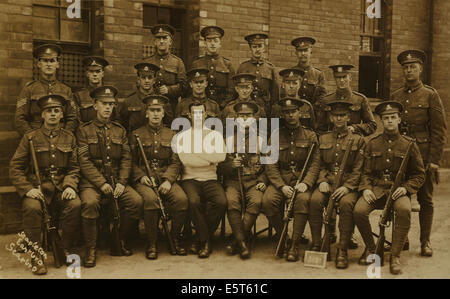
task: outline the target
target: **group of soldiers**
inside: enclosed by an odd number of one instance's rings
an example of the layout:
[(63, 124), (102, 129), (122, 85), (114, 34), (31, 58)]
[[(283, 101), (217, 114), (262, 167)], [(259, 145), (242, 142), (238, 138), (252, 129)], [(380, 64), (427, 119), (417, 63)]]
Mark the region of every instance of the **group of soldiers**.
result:
[[(192, 226), (196, 233), (191, 239), (189, 251), (205, 259), (211, 254), (211, 238), (226, 213), (232, 232), (232, 239), (226, 247), (227, 253), (246, 259), (251, 255), (249, 244), (257, 217), (261, 211), (280, 237), (284, 206), (294, 199), (292, 237), (287, 248), (279, 255), (289, 261), (297, 261), (305, 227), (309, 220), (312, 238), (310, 250), (319, 251), (322, 233), (323, 209), (330, 199), (339, 204), (339, 240), (335, 263), (337, 268), (348, 267), (347, 249), (351, 246), (355, 224), (361, 232), (366, 248), (358, 263), (365, 264), (367, 255), (374, 252), (375, 245), (369, 220), (369, 212), (383, 207), (409, 143), (413, 143), (405, 176), (393, 195), (396, 218), (391, 252), (390, 269), (395, 275), (401, 272), (400, 253), (405, 244), (410, 225), (411, 195), (417, 193), (420, 210), (421, 256), (431, 256), (430, 234), (433, 216), (433, 186), (438, 180), (437, 171), (445, 142), (446, 128), (444, 108), (436, 90), (423, 84), (420, 79), (426, 57), (420, 50), (408, 50), (399, 54), (398, 61), (402, 66), (406, 85), (393, 93), (390, 101), (381, 102), (375, 109), (383, 124), (383, 133), (373, 136), (377, 126), (366, 97), (350, 88), (352, 65), (331, 65), (337, 91), (327, 94), (323, 72), (310, 64), (315, 38), (301, 37), (292, 40), (298, 58), (298, 65), (280, 71), (281, 83), (279, 87), (274, 65), (264, 58), (267, 34), (259, 33), (246, 35), (252, 58), (240, 64), (236, 74), (229, 59), (219, 55), (224, 31), (219, 26), (207, 26), (200, 31), (206, 46), (206, 55), (195, 60), (187, 73), (183, 61), (170, 52), (175, 30), (165, 23), (152, 27), (156, 50), (154, 55), (136, 64), (137, 76), (136, 91), (118, 103), (118, 89), (102, 83), (108, 61), (96, 55), (84, 58), (88, 86), (73, 94), (69, 87), (57, 80), (56, 74), (60, 64), (61, 48), (53, 43), (35, 47), (34, 53), (39, 71), (39, 79), (27, 83), (19, 95), (15, 119), (16, 129), (23, 137), (10, 163), (10, 177), (23, 201), (23, 224), (27, 238), (41, 246), (43, 204), (47, 204), (62, 233), (63, 254), (70, 255), (80, 230), (85, 243), (84, 267), (96, 266), (98, 229), (110, 226), (100, 222), (102, 212), (114, 196), (120, 208), (120, 255), (133, 255), (127, 239), (140, 220), (144, 220), (147, 244), (145, 255), (149, 260), (158, 258), (157, 243), (162, 200), (172, 221), (170, 233), (174, 244), (174, 254), (186, 255), (188, 251), (181, 239), (182, 231)], [(234, 140), (225, 140), (222, 134), (203, 125), (208, 118), (247, 120), (263, 118), (280, 118), (278, 160), (261, 165), (261, 150), (249, 151), (250, 136), (256, 133), (253, 126), (236, 127), (242, 134), (232, 134)], [(199, 133), (204, 137), (223, 141), (218, 152), (174, 151), (173, 144)], [(174, 118), (190, 119), (192, 127), (179, 133), (169, 128)], [(34, 142), (41, 181), (39, 188), (31, 157), (30, 140)], [(344, 153), (350, 147), (342, 184), (335, 182)], [(34, 274), (48, 273), (43, 256), (40, 262), (33, 260)], [(244, 152), (237, 152), (238, 136), (243, 136)], [(234, 152), (226, 152), (225, 145), (234, 142)], [(113, 183), (105, 172), (106, 167), (112, 170)], [(316, 145), (306, 166), (308, 150)], [(305, 165), (304, 178), (299, 174)], [(138, 137), (145, 153), (143, 158)]]

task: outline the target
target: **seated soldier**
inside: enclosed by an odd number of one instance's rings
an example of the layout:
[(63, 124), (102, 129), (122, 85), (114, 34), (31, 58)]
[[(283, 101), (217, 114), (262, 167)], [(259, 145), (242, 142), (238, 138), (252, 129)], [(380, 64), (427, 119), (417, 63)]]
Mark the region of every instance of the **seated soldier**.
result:
[[(317, 181), (318, 186), (314, 191), (311, 198), (309, 220), (312, 237), (312, 251), (320, 251), (322, 224), (323, 220), (322, 214), (329, 200), (335, 200), (339, 206), (340, 216), (339, 220), (340, 240), (336, 257), (336, 267), (343, 269), (348, 267), (348, 262), (347, 251), (354, 226), (353, 219), (353, 209), (358, 198), (357, 192), (363, 160), (364, 141), (363, 137), (349, 130), (347, 126), (349, 119), (350, 112), (349, 107), (351, 103), (340, 101), (330, 102), (330, 120), (333, 125), (333, 131), (320, 135), (319, 140), (320, 155), (321, 159), (319, 177)], [(354, 141), (345, 166), (341, 184), (337, 185), (336, 177), (341, 165), (344, 154), (348, 147), (351, 139)]]
[[(367, 256), (374, 252), (376, 246), (372, 234), (371, 226), (369, 220), (369, 214), (375, 209), (382, 209), (386, 202), (388, 194), (393, 184), (403, 158), (409, 158), (405, 172), (405, 176), (392, 195), (393, 201), (393, 210), (395, 214), (395, 223), (391, 248), (390, 271), (393, 275), (402, 273), (400, 262), (400, 254), (406, 240), (410, 225), (411, 204), (410, 199), (411, 195), (417, 192), (425, 180), (425, 168), (417, 144), (408, 137), (399, 134), (400, 114), (403, 109), (400, 103), (393, 101), (386, 101), (376, 106), (375, 113), (380, 115), (384, 128), (383, 133), (376, 136), (368, 141), (364, 153), (365, 157), (359, 190), (363, 192), (362, 196), (358, 200), (354, 209), (354, 220), (363, 238), (366, 248), (358, 263), (368, 265)], [(414, 142), (409, 157), (405, 157), (409, 142)]]
[[(63, 111), (66, 100), (63, 96), (57, 95), (42, 96), (36, 103), (41, 110), (41, 116), (44, 121), (42, 127), (27, 132), (22, 138), (18, 148), (10, 162), (10, 178), (20, 196), (23, 198), (23, 224), (25, 233), (31, 242), (36, 242), (38, 246), (42, 247), (41, 234), (43, 219), (42, 200), (49, 206), (49, 212), (52, 218), (52, 226), (56, 223), (55, 219), (59, 218), (62, 231), (62, 243), (66, 257), (70, 255), (70, 250), (76, 234), (79, 230), (81, 202), (77, 194), (80, 171), (78, 162), (75, 136), (70, 131), (63, 129), (60, 122), (63, 117)], [(35, 252), (37, 258), (32, 260), (33, 274), (40, 275), (46, 274), (47, 270), (44, 259), (39, 253)], [(38, 187), (28, 139), (32, 138), (40, 174), (41, 186)], [(58, 216), (57, 211), (61, 211)]]
[[(157, 259), (158, 254), (157, 249), (157, 241), (160, 213), (160, 208), (157, 196), (152, 188), (154, 181), (158, 184), (157, 188), (161, 197), (164, 202), (164, 206), (168, 208), (172, 223), (171, 235), (174, 241), (175, 250), (175, 254), (180, 255), (187, 255), (186, 250), (181, 246), (179, 238), (180, 233), (185, 220), (188, 204), (187, 196), (176, 181), (177, 177), (181, 171), (181, 163), (177, 154), (172, 151), (171, 145), (172, 137), (176, 134), (172, 130), (163, 126), (162, 121), (165, 111), (164, 109), (169, 101), (165, 96), (157, 95), (150, 95), (142, 100), (147, 105), (146, 114), (149, 123), (133, 132), (129, 137), (131, 150), (133, 158), (133, 163), (132, 180), (135, 185), (135, 189), (143, 198), (144, 221), (148, 244), (145, 254), (148, 259)], [(146, 168), (139, 150), (135, 135), (139, 136), (147, 159), (152, 171), (151, 175), (146, 173)]]
[[(268, 180), (264, 173), (264, 169), (260, 162), (259, 144), (254, 150), (250, 150), (250, 135), (257, 136), (256, 126), (248, 126), (243, 122), (239, 122), (237, 129), (241, 134), (243, 138), (238, 145), (240, 135), (236, 132), (231, 136), (227, 138), (227, 145), (234, 143), (234, 152), (227, 154), (227, 159), (221, 164), (221, 170), (224, 177), (224, 183), (228, 206), (228, 219), (235, 239), (227, 247), (227, 252), (231, 255), (239, 252), (242, 259), (250, 258), (250, 251), (248, 246), (251, 230), (255, 223), (261, 207), (262, 197), (268, 183)], [(241, 102), (234, 105), (234, 112), (244, 121), (251, 119), (259, 111), (259, 106), (252, 102)], [(242, 150), (246, 151), (243, 153), (237, 153)]]

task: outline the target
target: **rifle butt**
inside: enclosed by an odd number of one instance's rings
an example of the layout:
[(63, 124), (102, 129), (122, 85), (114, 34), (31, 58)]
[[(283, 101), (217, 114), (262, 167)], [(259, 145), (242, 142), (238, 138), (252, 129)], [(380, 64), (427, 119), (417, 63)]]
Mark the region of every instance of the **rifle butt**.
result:
[(52, 229), (52, 230), (48, 232), (48, 240), (52, 247), (52, 251), (54, 259), (54, 265), (56, 268), (60, 268), (62, 266), (66, 263), (63, 249), (60, 238), (57, 232), (56, 233), (56, 229)]
[(169, 249), (171, 255), (176, 255), (176, 250), (175, 248), (174, 241), (171, 234), (170, 233), (167, 220), (163, 218), (162, 221), (163, 228), (166, 235), (168, 241)]
[(120, 239), (119, 227), (118, 227), (117, 223), (114, 223), (111, 234), (110, 254), (113, 256), (121, 256), (122, 254)]
[(375, 253), (376, 254), (380, 257), (380, 265), (383, 266), (384, 264), (384, 249), (385, 237), (385, 233), (384, 228), (380, 228), (380, 234), (376, 244)]
[(278, 256), (279, 256), (280, 252), (284, 251), (284, 250), (288, 228), (289, 221), (286, 221), (283, 227), (282, 234), (281, 232), (280, 238), (277, 244), (275, 255)]

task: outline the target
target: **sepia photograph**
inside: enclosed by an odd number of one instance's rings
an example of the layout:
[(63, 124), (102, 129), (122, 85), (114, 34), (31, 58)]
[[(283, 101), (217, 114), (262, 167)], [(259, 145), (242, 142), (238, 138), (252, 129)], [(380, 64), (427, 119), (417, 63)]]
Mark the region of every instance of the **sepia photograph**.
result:
[(274, 295), (277, 284), (294, 279), (450, 279), (450, 149), (448, 125), (450, 98), (450, 1), (439, 0), (0, 0), (0, 279), (148, 279), (156, 285), (162, 278), (174, 295)]

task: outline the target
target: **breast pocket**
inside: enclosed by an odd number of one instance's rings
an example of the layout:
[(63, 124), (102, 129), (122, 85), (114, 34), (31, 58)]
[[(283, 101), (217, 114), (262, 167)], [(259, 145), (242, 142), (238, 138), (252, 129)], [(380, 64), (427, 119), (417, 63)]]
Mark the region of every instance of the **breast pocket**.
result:
[(94, 109), (92, 104), (88, 104), (90, 105), (84, 105), (80, 107), (80, 113), (81, 121), (83, 122), (87, 122), (96, 118), (96, 110)]
[(165, 84), (168, 85), (173, 85), (177, 83), (176, 80), (177, 76), (177, 72), (176, 68), (166, 68), (163, 73), (163, 79)]
[(111, 149), (110, 150), (112, 159), (116, 159), (119, 160), (122, 156), (122, 138), (119, 136), (111, 136), (111, 143), (110, 145)]
[(309, 146), (310, 146), (309, 142), (299, 141), (298, 140), (295, 144), (295, 161), (296, 161), (298, 165), (302, 166), (306, 159)]
[[(358, 153), (359, 152), (358, 147), (356, 144), (353, 144), (351, 149), (350, 150), (346, 165), (345, 164), (345, 168), (347, 171), (351, 171), (353, 169), (354, 165), (353, 165), (355, 160)], [(348, 147), (348, 144), (347, 144), (342, 147), (342, 151), (343, 149), (342, 158), (344, 154)]]
[(361, 121), (361, 104), (358, 104), (350, 106), (350, 123), (353, 124), (359, 124)]
[(429, 109), (429, 103), (426, 101), (421, 100), (416, 102), (414, 102), (409, 108), (409, 112), (406, 108), (404, 112), (405, 114), (407, 110), (408, 112), (408, 121), (412, 123), (412, 124), (421, 125), (426, 125), (429, 119), (428, 113)]
[(395, 172), (397, 172), (399, 169), (402, 161), (405, 157), (406, 152), (396, 151), (395, 151), (393, 155), (394, 155), (393, 168), (392, 170)]
[(131, 106), (133, 107), (128, 107), (129, 120), (128, 121), (128, 131), (132, 131), (142, 126), (145, 122), (145, 117), (143, 108), (139, 106)]
[(91, 136), (93, 137), (88, 137), (88, 141), (87, 139), (88, 144), (89, 154), (90, 158), (96, 159), (100, 159), (101, 157), (101, 156), (98, 144), (98, 138), (95, 136)]
[(289, 159), (288, 153), (289, 149), (289, 144), (287, 143), (280, 143), (279, 146), (279, 161), (283, 162), (287, 162)]
[(228, 79), (230, 74), (231, 73), (227, 70), (216, 69), (215, 78), (216, 85), (219, 87), (228, 87)]
[(429, 157), (430, 141), (430, 140), (428, 132), (424, 131), (425, 132), (416, 132), (415, 135), (416, 141), (420, 151), (423, 160), (427, 161)]
[(43, 145), (35, 144), (35, 149), (37, 162), (39, 166), (45, 168), (50, 167), (50, 150), (48, 146), (49, 145)]
[(322, 161), (326, 163), (326, 164), (330, 164), (334, 162), (334, 152), (332, 148), (332, 144), (320, 144), (319, 148)]
[(73, 149), (71, 146), (71, 144), (60, 144), (58, 145), (57, 146), (57, 166), (60, 167), (67, 167), (69, 163), (71, 155), (72, 155)]
[(382, 155), (382, 152), (376, 151), (378, 152), (371, 152), (369, 158), (370, 156), (371, 169), (374, 170), (379, 171), (384, 170), (385, 163), (384, 163)]
[(169, 160), (172, 154), (171, 145), (170, 141), (161, 141), (160, 145), (160, 151), (158, 156), (160, 160)]

